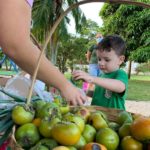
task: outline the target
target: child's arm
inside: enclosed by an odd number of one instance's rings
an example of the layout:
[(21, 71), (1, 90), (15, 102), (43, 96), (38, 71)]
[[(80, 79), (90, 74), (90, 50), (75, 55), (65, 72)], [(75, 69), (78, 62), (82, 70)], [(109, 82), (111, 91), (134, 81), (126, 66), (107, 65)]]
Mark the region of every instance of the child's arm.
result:
[[(27, 72), (32, 75), (34, 71), (37, 64), (37, 61), (40, 54), (40, 50), (31, 42), (30, 37), (30, 33), (31, 13), (31, 9), (29, 5), (27, 4), (25, 0), (3, 0), (5, 1), (0, 1), (0, 45), (3, 49), (4, 53), (8, 55), (11, 59), (15, 61), (15, 63)], [(59, 89), (66, 100), (75, 105), (78, 104), (82, 105), (85, 100), (85, 98), (80, 91), (76, 88), (70, 83), (67, 80), (59, 70), (44, 56), (42, 58), (37, 77), (44, 82), (50, 85), (52, 85)]]
[(87, 82), (95, 84), (100, 86), (111, 91), (118, 93), (121, 93), (126, 90), (124, 89), (126, 88), (124, 83), (122, 81), (114, 79), (109, 79), (97, 77), (91, 76), (88, 74), (82, 71), (78, 70), (73, 72), (73, 76), (76, 80), (81, 79), (85, 80)]
[(111, 91), (118, 93), (121, 93), (126, 90), (124, 89), (126, 88), (124, 83), (122, 81), (114, 79), (109, 79), (97, 77), (91, 77), (91, 81), (92, 83), (100, 86)]

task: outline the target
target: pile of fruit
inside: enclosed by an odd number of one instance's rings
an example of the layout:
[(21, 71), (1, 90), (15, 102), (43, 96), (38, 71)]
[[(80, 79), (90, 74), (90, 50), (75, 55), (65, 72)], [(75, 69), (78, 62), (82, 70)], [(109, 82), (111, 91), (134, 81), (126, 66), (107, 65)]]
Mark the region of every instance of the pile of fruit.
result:
[(30, 105), (25, 104), (25, 102), (18, 102), (14, 107), (7, 109), (0, 109), (0, 133), (3, 133), (0, 139), (0, 146), (10, 135), (13, 127), (15, 124), (15, 131), (14, 136), (18, 145), (23, 149), (30, 150), (141, 150), (148, 149), (148, 144), (146, 144), (150, 142), (150, 118), (137, 115), (132, 115), (125, 111), (121, 111), (118, 116), (114, 122), (108, 120), (108, 116), (104, 112), (94, 109), (94, 106), (91, 106), (91, 110), (84, 106), (80, 107), (70, 107), (61, 99), (56, 99), (51, 103), (43, 101), (44, 100), (35, 99), (31, 101)]

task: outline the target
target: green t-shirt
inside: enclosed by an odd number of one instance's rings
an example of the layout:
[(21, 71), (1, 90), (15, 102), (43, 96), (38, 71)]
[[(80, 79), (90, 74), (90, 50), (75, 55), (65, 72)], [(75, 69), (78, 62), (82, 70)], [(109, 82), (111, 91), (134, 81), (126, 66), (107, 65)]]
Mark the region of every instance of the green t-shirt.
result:
[(100, 77), (103, 78), (116, 79), (121, 81), (125, 84), (126, 88), (124, 92), (122, 93), (118, 93), (112, 92), (99, 86), (96, 86), (92, 100), (92, 105), (96, 105), (105, 107), (109, 108), (113, 108), (125, 110), (125, 102), (126, 96), (128, 85), (128, 78), (127, 74), (122, 70), (120, 69), (111, 73), (102, 74)]
[(89, 64), (97, 64), (98, 62), (98, 60), (96, 52), (96, 45), (92, 45), (89, 50), (91, 52), (91, 56), (90, 59)]

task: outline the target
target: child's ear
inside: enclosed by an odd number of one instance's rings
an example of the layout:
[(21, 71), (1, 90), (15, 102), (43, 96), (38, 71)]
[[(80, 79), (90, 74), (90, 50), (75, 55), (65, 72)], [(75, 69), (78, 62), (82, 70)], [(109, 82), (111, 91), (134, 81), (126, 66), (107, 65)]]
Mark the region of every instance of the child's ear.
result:
[(124, 54), (123, 56), (122, 54), (120, 57), (120, 65), (124, 62), (125, 58)]

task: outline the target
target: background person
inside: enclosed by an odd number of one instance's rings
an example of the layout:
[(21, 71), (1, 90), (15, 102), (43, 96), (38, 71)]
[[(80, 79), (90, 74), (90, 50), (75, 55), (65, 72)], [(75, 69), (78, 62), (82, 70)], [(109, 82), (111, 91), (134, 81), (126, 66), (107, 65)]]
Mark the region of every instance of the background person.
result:
[(128, 77), (126, 73), (122, 70), (120, 68), (121, 64), (123, 63), (125, 59), (126, 47), (125, 43), (122, 38), (116, 35), (112, 35), (114, 36), (108, 36), (103, 39), (98, 45), (97, 55), (98, 57), (99, 63), (99, 67), (102, 71), (103, 73), (99, 76), (101, 77), (95, 77), (88, 74), (82, 71), (78, 70), (73, 72), (73, 76), (76, 80), (81, 79), (85, 80), (86, 82), (95, 84), (96, 86), (92, 100), (92, 105), (96, 105), (106, 107), (122, 109), (124, 110), (125, 108), (125, 102), (128, 84)]
[[(91, 76), (96, 76), (100, 75), (100, 70), (98, 64), (98, 60), (96, 52), (96, 49), (99, 42), (101, 42), (101, 41), (103, 38), (102, 34), (98, 33), (97, 33), (95, 37), (96, 39), (96, 44), (91, 46), (87, 52), (86, 55), (87, 61), (89, 64), (89, 69), (88, 71)], [(95, 84), (89, 83), (87, 92), (90, 93), (90, 91), (93, 91), (95, 86), (93, 85)]]
[(86, 55), (87, 61), (89, 64), (89, 74), (92, 76), (98, 76), (100, 74), (100, 70), (98, 66), (98, 61), (96, 53), (96, 48), (98, 43), (101, 42), (102, 38), (103, 40), (103, 36), (99, 33), (97, 33), (96, 36), (96, 40), (97, 44), (91, 46), (87, 52)]
[[(33, 4), (33, 0), (1, 0), (0, 3), (0, 44), (2, 48), (4, 53), (9, 57), (21, 68), (27, 72), (31, 75), (33, 75), (35, 69), (37, 64), (38, 59), (40, 54), (40, 50), (34, 45), (30, 39), (30, 35), (31, 15), (31, 8)], [(58, 89), (59, 89), (63, 97), (70, 103), (74, 105), (82, 105), (86, 99), (79, 90), (75, 87), (69, 82), (67, 80), (61, 72), (44, 56), (43, 55), (41, 62), (37, 76), (38, 79), (41, 80), (47, 84), (50, 85), (54, 86)]]

